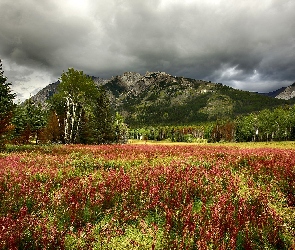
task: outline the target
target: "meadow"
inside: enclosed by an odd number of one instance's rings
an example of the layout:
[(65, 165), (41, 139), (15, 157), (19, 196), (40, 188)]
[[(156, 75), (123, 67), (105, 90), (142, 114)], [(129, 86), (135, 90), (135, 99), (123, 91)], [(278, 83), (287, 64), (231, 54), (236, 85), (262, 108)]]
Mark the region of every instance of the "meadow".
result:
[(89, 146), (76, 145), (9, 147), (6, 152), (0, 154), (0, 249), (295, 249), (295, 149), (291, 147), (281, 147), (258, 145), (254, 147), (231, 145), (180, 145), (146, 144), (107, 145)]

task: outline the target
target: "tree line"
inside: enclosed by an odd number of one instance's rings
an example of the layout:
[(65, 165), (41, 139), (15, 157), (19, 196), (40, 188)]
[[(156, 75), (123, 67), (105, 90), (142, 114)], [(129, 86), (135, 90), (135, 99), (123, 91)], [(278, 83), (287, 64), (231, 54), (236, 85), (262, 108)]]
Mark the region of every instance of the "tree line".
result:
[(161, 141), (162, 140), (168, 140), (174, 142), (203, 142), (201, 141), (216, 142), (224, 141), (233, 142), (268, 141), (272, 141), (295, 140), (295, 105), (291, 106), (278, 107), (272, 110), (266, 109), (259, 112), (251, 113), (247, 115), (239, 116), (235, 119), (219, 119), (213, 122), (209, 122), (199, 125), (167, 126), (151, 126), (140, 128), (136, 128), (129, 130), (130, 139), (153, 140)]
[(8, 142), (16, 144), (41, 143), (59, 143), (70, 144), (74, 143), (93, 144), (111, 143), (113, 142), (124, 143), (128, 138), (128, 129), (122, 117), (111, 109), (110, 102), (106, 92), (102, 87), (98, 88), (92, 79), (81, 71), (76, 70), (72, 68), (62, 74), (60, 78), (61, 83), (58, 87), (57, 93), (53, 95), (48, 102), (43, 105), (34, 102), (32, 98), (28, 99), (24, 103), (16, 105), (13, 101), (15, 97), (10, 88), (11, 84), (7, 83), (7, 79), (4, 75), (1, 64), (0, 77), (0, 139), (1, 149)]

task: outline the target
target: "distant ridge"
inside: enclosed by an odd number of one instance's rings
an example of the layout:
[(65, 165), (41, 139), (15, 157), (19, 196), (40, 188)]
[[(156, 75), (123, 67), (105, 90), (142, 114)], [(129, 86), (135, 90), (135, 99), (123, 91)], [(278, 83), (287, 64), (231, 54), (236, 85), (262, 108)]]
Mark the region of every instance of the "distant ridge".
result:
[(39, 103), (43, 103), (47, 100), (49, 99), (56, 93), (58, 85), (59, 85), (60, 81), (59, 80), (55, 82), (48, 85), (39, 91), (38, 93), (31, 97), (33, 101)]
[(292, 85), (285, 87), (283, 87), (277, 90), (267, 93), (258, 93), (260, 94), (268, 96), (279, 99), (289, 100), (295, 97), (295, 81)]
[(275, 98), (288, 87), (283, 87), (279, 89), (271, 92), (265, 93), (258, 93), (260, 94), (268, 96)]
[[(121, 75), (115, 76), (110, 79), (106, 80), (96, 77), (92, 77), (97, 86), (103, 86), (106, 90), (109, 96), (113, 110), (119, 112), (125, 119), (126, 123), (133, 127), (147, 126), (151, 125), (192, 124), (201, 123), (218, 119), (231, 118), (268, 108), (272, 108), (286, 104), (292, 105), (295, 101), (270, 97), (271, 96), (277, 97), (277, 93), (273, 93), (268, 96), (251, 92), (239, 90), (217, 83), (213, 83), (209, 81), (199, 80), (189, 78), (173, 76), (164, 72), (147, 72), (143, 75), (135, 72), (126, 72)], [(58, 81), (47, 86), (31, 98), (37, 102), (43, 103), (51, 97), (56, 92), (59, 81)]]
[(281, 99), (287, 100), (291, 99), (295, 97), (295, 81), (293, 84), (285, 88), (285, 90), (280, 93), (276, 96), (276, 98)]

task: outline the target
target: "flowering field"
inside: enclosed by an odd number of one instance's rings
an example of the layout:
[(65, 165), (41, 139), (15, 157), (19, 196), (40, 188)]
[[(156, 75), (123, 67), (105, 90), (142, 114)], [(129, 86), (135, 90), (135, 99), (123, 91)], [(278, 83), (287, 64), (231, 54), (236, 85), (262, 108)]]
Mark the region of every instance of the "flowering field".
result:
[(251, 149), (221, 146), (205, 146), (189, 145), (185, 146), (153, 145), (120, 145), (76, 146), (57, 146), (29, 148), (0, 154), (0, 249), (230, 249), (295, 249), (295, 149), (256, 148)]

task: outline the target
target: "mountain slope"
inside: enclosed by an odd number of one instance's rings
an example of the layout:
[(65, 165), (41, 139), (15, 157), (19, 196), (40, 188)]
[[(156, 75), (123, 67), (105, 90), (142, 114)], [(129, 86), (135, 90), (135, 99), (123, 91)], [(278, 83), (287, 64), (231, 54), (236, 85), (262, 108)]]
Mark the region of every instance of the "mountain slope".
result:
[[(254, 93), (234, 89), (230, 87), (201, 80), (172, 76), (164, 72), (147, 72), (144, 76), (137, 73), (127, 72), (122, 75), (116, 76), (109, 80), (103, 80), (99, 78), (93, 78), (98, 86), (104, 86), (108, 93), (114, 110), (120, 112), (124, 117), (128, 125), (135, 127), (139, 126), (156, 125), (185, 124), (199, 123), (220, 118), (231, 117), (281, 105), (290, 104), (295, 103), (291, 101), (282, 100)], [(51, 96), (42, 92), (51, 93), (56, 84), (49, 91), (47, 87), (42, 90), (34, 97), (38, 101), (44, 101), (46, 96)], [(38, 98), (42, 95), (42, 99)]]
[(265, 93), (260, 93), (258, 94), (264, 95), (275, 98), (287, 88), (285, 87), (283, 87), (279, 89), (271, 92)]
[(260, 94), (276, 98), (280, 99), (289, 100), (295, 97), (295, 81), (293, 84), (287, 87), (283, 87), (277, 90), (267, 93), (260, 93)]
[(287, 100), (291, 99), (295, 97), (295, 83), (292, 84), (292, 85), (285, 88), (284, 91), (283, 91), (276, 96), (276, 98), (281, 99)]
[(48, 85), (39, 91), (36, 95), (32, 96), (32, 100), (35, 102), (39, 103), (43, 103), (45, 101), (49, 99), (56, 93), (58, 85), (59, 85), (60, 81), (59, 80), (55, 82)]

